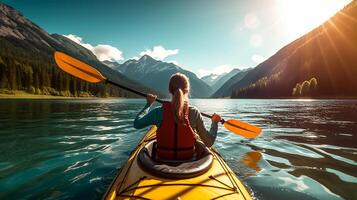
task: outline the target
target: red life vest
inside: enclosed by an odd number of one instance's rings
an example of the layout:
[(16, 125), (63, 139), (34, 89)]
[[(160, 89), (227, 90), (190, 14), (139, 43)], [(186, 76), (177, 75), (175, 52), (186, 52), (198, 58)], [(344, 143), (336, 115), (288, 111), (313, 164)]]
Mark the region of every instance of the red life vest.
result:
[(163, 119), (161, 123), (160, 127), (157, 131), (157, 154), (159, 158), (164, 159), (173, 159), (178, 160), (191, 159), (194, 153), (195, 139), (195, 134), (190, 125), (188, 117), (189, 112), (189, 108), (187, 103), (185, 103), (184, 108), (184, 123), (180, 124), (175, 122), (174, 115), (171, 102), (166, 102), (162, 104), (163, 108)]

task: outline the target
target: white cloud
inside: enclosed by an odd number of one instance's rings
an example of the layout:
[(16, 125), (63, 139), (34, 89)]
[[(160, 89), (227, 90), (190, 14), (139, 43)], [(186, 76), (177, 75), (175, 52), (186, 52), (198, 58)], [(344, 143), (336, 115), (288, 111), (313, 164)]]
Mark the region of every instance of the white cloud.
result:
[(261, 46), (262, 42), (263, 42), (263, 38), (258, 34), (253, 34), (252, 36), (251, 34), (250, 40), (250, 44), (255, 47), (257, 47)]
[(98, 44), (93, 50), (94, 53), (100, 61), (109, 60), (113, 61), (118, 60), (123, 60), (122, 52), (118, 49), (112, 46), (108, 45), (104, 45)]
[(247, 27), (249, 29), (253, 29), (257, 28), (260, 24), (260, 20), (258, 18), (255, 14), (250, 13), (246, 15), (245, 16), (244, 21), (245, 27)]
[(119, 61), (124, 59), (122, 51), (117, 48), (110, 45), (100, 44), (96, 46), (94, 46), (88, 43), (84, 43), (82, 38), (78, 36), (71, 34), (67, 35), (62, 35), (81, 45), (94, 53), (95, 56), (101, 61), (107, 60), (112, 61)]
[(221, 65), (212, 69), (206, 69), (208, 68), (202, 69), (198, 69), (197, 74), (198, 77), (200, 78), (204, 76), (206, 76), (212, 74), (218, 75), (229, 72), (233, 69), (235, 68), (231, 65), (225, 64), (226, 65)]
[(253, 54), (251, 58), (252, 60), (252, 61), (258, 64), (259, 64), (265, 60), (266, 60), (266, 58), (256, 54), (254, 54), (254, 56)]
[(162, 46), (155, 46), (151, 49), (149, 49), (140, 53), (140, 56), (148, 55), (157, 60), (162, 60), (169, 56), (175, 55), (178, 54), (179, 50), (177, 49), (172, 50), (166, 49)]

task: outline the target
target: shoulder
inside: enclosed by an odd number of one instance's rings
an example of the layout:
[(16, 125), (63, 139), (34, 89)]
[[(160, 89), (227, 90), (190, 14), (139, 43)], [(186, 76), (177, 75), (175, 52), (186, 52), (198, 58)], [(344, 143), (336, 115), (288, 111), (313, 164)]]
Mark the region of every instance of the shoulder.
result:
[(163, 106), (159, 106), (152, 108), (152, 110), (150, 111), (157, 112), (162, 112), (163, 110)]
[(199, 115), (200, 113), (199, 109), (197, 107), (189, 105), (189, 114), (192, 115)]

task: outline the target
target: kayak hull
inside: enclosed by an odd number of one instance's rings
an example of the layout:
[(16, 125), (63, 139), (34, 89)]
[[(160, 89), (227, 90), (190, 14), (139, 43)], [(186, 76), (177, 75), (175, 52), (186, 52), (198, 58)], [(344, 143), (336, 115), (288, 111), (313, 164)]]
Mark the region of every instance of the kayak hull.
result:
[(148, 173), (140, 167), (138, 160), (138, 155), (140, 151), (148, 142), (155, 140), (157, 127), (153, 126), (147, 133), (136, 148), (131, 154), (125, 165), (121, 168), (112, 183), (103, 197), (103, 199), (109, 200), (120, 199), (207, 199), (227, 199), (250, 200), (251, 196), (250, 195), (244, 186), (234, 173), (228, 166), (215, 149), (211, 148), (209, 150), (213, 156), (212, 164), (209, 170), (198, 176), (192, 178), (176, 179), (166, 179), (161, 177), (157, 177)]

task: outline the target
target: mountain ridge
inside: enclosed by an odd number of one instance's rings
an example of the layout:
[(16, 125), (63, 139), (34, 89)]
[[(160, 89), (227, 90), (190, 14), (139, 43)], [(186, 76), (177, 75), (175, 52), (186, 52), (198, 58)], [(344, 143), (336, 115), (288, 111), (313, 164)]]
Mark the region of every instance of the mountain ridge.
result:
[(106, 76), (119, 83), (126, 84), (130, 87), (147, 92), (155, 92), (162, 96), (162, 94), (126, 77), (118, 72), (111, 69), (103, 64), (95, 57), (93, 53), (83, 47), (60, 35), (56, 34), (51, 35), (13, 8), (4, 4), (0, 3), (0, 78), (0, 89), (11, 90), (25, 90), (31, 93), (42, 94), (66, 96), (77, 96), (91, 93), (95, 95), (105, 96), (109, 95), (134, 97), (137, 96), (117, 88), (103, 84), (90, 84), (70, 76), (57, 68), (53, 56), (54, 51), (61, 51), (86, 62), (99, 70)]
[(182, 73), (186, 75), (190, 79), (191, 91), (190, 91), (192, 98), (206, 98), (211, 94), (211, 90), (210, 86), (197, 77), (197, 75), (174, 64), (165, 62), (164, 61), (156, 60), (148, 55), (143, 55), (139, 60), (132, 59), (125, 62), (112, 68), (118, 71), (133, 79), (141, 82), (142, 84), (147, 85), (158, 90), (159, 91), (168, 95), (168, 87), (169, 79), (173, 73)]
[(305, 97), (357, 96), (357, 84), (350, 75), (357, 74), (356, 68), (357, 64), (356, 53), (357, 55), (357, 32), (353, 27), (357, 27), (357, 1), (352, 2), (321, 25), (299, 38), (290, 43), (282, 48), (269, 58), (256, 67), (243, 78), (235, 83), (232, 87), (231, 93), (231, 97), (236, 98), (278, 98)]

